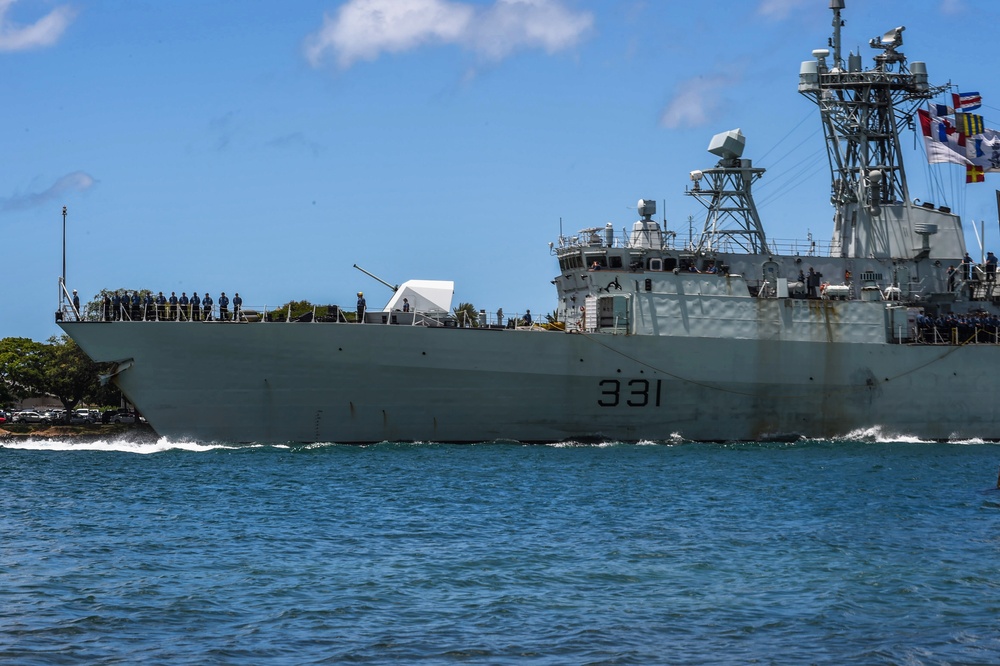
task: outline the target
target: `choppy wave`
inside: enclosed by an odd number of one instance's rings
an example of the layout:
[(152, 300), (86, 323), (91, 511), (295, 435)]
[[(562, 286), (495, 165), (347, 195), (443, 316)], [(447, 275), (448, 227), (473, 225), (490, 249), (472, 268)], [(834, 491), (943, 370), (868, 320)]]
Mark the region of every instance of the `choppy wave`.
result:
[[(902, 443), (925, 444), (935, 443), (935, 440), (928, 440), (910, 434), (891, 431), (881, 426), (873, 426), (873, 427), (857, 429), (849, 432), (843, 436), (834, 438), (834, 441), (847, 441), (881, 443)], [(976, 437), (964, 438), (953, 434), (947, 441), (952, 444), (986, 444), (986, 440)]]

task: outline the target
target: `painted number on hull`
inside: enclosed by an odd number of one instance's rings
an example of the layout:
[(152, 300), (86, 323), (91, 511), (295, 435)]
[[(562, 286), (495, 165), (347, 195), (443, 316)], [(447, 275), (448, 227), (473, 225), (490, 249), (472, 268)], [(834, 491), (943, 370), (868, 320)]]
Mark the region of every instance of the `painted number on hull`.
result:
[(604, 407), (616, 407), (622, 404), (632, 407), (660, 406), (661, 388), (661, 380), (657, 379), (654, 383), (644, 379), (636, 379), (624, 381), (615, 379), (600, 380), (601, 396), (598, 400), (598, 405)]

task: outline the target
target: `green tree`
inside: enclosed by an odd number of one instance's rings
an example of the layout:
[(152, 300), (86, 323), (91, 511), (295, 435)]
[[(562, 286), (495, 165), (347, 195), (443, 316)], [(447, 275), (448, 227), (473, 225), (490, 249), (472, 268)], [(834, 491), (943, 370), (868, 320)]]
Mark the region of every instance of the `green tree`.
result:
[[(268, 313), (272, 320), (277, 321), (294, 320), (305, 315), (315, 313), (315, 317), (319, 319), (327, 317), (331, 306), (318, 306), (306, 300), (298, 301), (294, 300), (272, 309)], [(341, 310), (341, 317), (351, 314)]]
[(100, 386), (99, 374), (110, 365), (94, 363), (68, 336), (50, 338), (47, 343), (41, 343), (25, 338), (6, 338), (0, 341), (0, 398), (7, 402), (31, 397), (50, 396), (57, 398), (62, 404), (68, 415), (83, 400), (100, 404), (117, 404), (120, 400), (120, 394), (117, 389)]
[(0, 402), (7, 404), (39, 395), (38, 388), (42, 383), (42, 378), (47, 361), (45, 345), (28, 338), (5, 338), (0, 341)]
[[(106, 294), (110, 298), (115, 293), (132, 295), (136, 290), (132, 289), (118, 288), (120, 289), (101, 289), (92, 300), (86, 302), (81, 305), (81, 315), (84, 319), (93, 320), (101, 320), (103, 315), (103, 301)], [(154, 296), (159, 292), (153, 292), (148, 289), (139, 289), (140, 297), (144, 300), (147, 294), (153, 294)]]
[(50, 338), (45, 348), (46, 359), (37, 393), (51, 395), (59, 399), (66, 411), (67, 418), (72, 410), (83, 400), (99, 392), (99, 373), (101, 368), (86, 355), (72, 339), (64, 335)]
[(459, 323), (459, 326), (463, 327), (470, 326), (474, 328), (479, 327), (479, 314), (474, 305), (470, 303), (461, 302), (454, 308), (453, 312)]

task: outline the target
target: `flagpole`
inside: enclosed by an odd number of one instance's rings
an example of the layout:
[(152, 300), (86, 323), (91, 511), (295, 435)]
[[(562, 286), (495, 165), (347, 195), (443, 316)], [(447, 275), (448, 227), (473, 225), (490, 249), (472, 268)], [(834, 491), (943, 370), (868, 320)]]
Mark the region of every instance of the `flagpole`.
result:
[(62, 232), (62, 279), (64, 286), (66, 282), (66, 229), (67, 207), (63, 205), (62, 212), (63, 223)]
[(66, 283), (66, 227), (67, 207), (63, 205), (62, 212), (63, 223), (62, 228), (62, 274), (60, 280), (59, 308), (60, 314), (63, 310), (63, 305), (65, 301)]

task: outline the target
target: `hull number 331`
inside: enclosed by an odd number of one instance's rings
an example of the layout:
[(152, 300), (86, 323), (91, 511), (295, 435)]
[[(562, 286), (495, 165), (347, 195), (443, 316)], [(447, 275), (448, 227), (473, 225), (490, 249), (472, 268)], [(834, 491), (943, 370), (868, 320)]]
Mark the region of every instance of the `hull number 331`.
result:
[(660, 406), (661, 398), (661, 379), (652, 381), (645, 379), (620, 380), (615, 379), (605, 379), (598, 382), (601, 392), (597, 404), (603, 407), (616, 407), (622, 405), (633, 407)]

